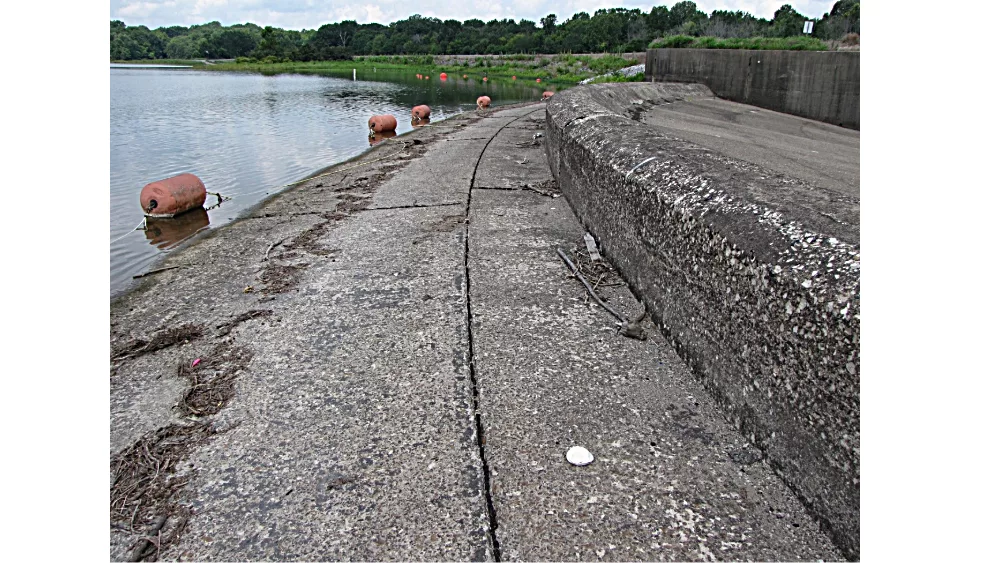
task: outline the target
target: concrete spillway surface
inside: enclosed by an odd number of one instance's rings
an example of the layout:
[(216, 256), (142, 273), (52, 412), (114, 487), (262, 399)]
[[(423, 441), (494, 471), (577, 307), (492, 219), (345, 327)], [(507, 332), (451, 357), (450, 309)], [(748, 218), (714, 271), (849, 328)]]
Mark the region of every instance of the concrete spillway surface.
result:
[[(563, 248), (584, 267), (597, 268), (584, 249), (584, 229), (552, 180), (542, 142), (544, 104), (465, 115), (409, 134), (262, 204), (240, 220), (167, 257), (164, 270), (112, 304), (111, 446), (112, 490), (110, 547), (113, 560), (156, 550), (140, 538), (160, 534), (161, 560), (553, 560), (838, 559), (840, 555), (794, 495), (714, 405), (712, 399), (648, 318), (642, 324), (646, 340), (621, 337), (610, 314), (595, 304), (555, 251)], [(606, 263), (598, 276), (602, 298), (633, 319), (643, 306)], [(571, 465), (564, 456), (571, 446), (586, 446), (596, 459), (584, 468)]]
[(716, 98), (696, 98), (688, 100), (659, 105), (641, 115), (641, 121), (669, 135), (700, 145), (728, 156), (750, 162), (782, 174), (853, 197), (860, 197), (860, 132), (820, 122)]

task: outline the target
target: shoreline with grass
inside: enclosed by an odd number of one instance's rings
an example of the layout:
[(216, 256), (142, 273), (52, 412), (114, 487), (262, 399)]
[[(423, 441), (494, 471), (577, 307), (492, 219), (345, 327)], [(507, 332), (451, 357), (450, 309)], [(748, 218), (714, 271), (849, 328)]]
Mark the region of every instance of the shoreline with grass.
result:
[[(440, 73), (472, 75), (500, 81), (538, 80), (563, 86), (587, 83), (644, 81), (644, 74), (622, 74), (622, 70), (635, 67), (645, 62), (645, 52), (629, 53), (474, 55), (369, 55), (337, 60), (313, 61), (292, 61), (271, 56), (260, 59), (247, 57), (212, 62), (206, 59), (172, 59), (114, 60), (113, 64), (186, 65), (203, 70), (275, 74), (290, 73), (313, 74), (332, 72), (349, 72), (362, 65), (384, 70), (413, 72), (433, 76)], [(778, 37), (723, 38), (711, 36), (674, 35), (653, 40), (647, 48), (821, 51), (860, 50), (857, 34), (849, 34), (844, 41), (825, 41), (812, 36)]]
[(381, 70), (414, 72), (434, 76), (440, 73), (475, 76), (504, 81), (540, 79), (544, 82), (565, 85), (575, 85), (586, 79), (593, 79), (638, 64), (638, 58), (624, 58), (613, 54), (568, 55), (516, 55), (500, 56), (486, 55), (471, 57), (459, 64), (436, 63), (434, 55), (412, 55), (364, 56), (351, 59), (326, 61), (279, 61), (270, 57), (263, 60), (243, 58), (230, 62), (219, 62), (208, 64), (203, 60), (166, 59), (127, 61), (112, 61), (113, 64), (190, 65), (199, 70), (272, 73), (300, 73), (349, 72), (363, 65)]

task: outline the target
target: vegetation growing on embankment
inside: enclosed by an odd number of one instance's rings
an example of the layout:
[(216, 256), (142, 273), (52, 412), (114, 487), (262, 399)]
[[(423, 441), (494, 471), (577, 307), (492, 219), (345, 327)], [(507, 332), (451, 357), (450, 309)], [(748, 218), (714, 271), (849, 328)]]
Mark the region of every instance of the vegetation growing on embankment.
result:
[(677, 35), (654, 40), (649, 45), (650, 49), (662, 48), (726, 49), (771, 50), (797, 50), (820, 51), (828, 50), (827, 44), (823, 41), (814, 37), (763, 37), (739, 38), (695, 37), (684, 35)]
[(433, 55), (405, 56), (379, 56), (357, 57), (352, 60), (333, 61), (283, 62), (242, 58), (230, 63), (220, 63), (203, 67), (210, 70), (247, 71), (270, 73), (308, 73), (341, 72), (363, 67), (390, 70), (399, 70), (429, 75), (433, 77), (442, 72), (452, 75), (466, 75), (477, 78), (486, 76), (493, 80), (510, 80), (516, 76), (518, 80), (534, 80), (539, 78), (546, 82), (565, 83), (577, 83), (584, 79), (598, 76), (637, 64), (637, 60), (611, 55), (601, 56), (568, 54), (549, 57), (526, 55), (512, 55), (495, 57), (481, 56), (467, 59), (458, 64), (435, 64)]

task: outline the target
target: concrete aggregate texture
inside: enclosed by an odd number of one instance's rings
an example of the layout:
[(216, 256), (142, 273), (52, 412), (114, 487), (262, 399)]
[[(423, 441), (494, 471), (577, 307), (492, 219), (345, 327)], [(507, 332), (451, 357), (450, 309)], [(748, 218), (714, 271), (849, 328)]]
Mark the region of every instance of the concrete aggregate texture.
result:
[[(591, 262), (584, 243), (585, 229), (555, 182), (546, 153), (546, 105), (531, 104), (465, 114), (384, 142), (358, 159), (269, 199), (240, 219), (169, 254), (161, 267), (177, 267), (151, 276), (111, 304), (110, 559), (177, 560), (837, 560), (843, 557), (793, 491), (728, 417), (649, 317), (640, 322), (646, 339), (625, 338), (612, 315), (596, 304), (555, 252), (560, 247), (583, 268), (603, 268), (597, 293), (631, 320), (648, 308), (612, 266)], [(596, 460), (579, 468), (566, 462), (566, 451), (576, 445), (588, 448)]]
[[(701, 84), (633, 84), (580, 86), (551, 98), (546, 113), (546, 142), (550, 168), (577, 217), (601, 244), (605, 255), (642, 299), (655, 323), (710, 392), (730, 420), (796, 492), (848, 556), (856, 559), (860, 553), (860, 201), (856, 192), (857, 133), (836, 131), (832, 126), (720, 100)], [(835, 154), (817, 155), (797, 149), (813, 142), (836, 147)]]

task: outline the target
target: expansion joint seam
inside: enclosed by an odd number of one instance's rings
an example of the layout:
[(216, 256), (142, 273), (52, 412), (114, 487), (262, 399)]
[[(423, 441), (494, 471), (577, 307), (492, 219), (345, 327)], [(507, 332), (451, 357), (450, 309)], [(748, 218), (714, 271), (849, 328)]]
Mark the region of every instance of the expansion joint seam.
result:
[(542, 108), (512, 119), (502, 126), (488, 139), (476, 161), (468, 191), (465, 212), (464, 260), (465, 270), (465, 299), (467, 318), (468, 350), (469, 368), (472, 390), (475, 427), (475, 439), (478, 447), (483, 473), (484, 496), (489, 520), (489, 536), (494, 561), (500, 561), (502, 553), (497, 536), (497, 517), (491, 489), (491, 472), (486, 455), (484, 433), (480, 405), (480, 394), (474, 353), (473, 332), (469, 259), (470, 217), (472, 195), (478, 168), (488, 147), (501, 131), (516, 121), (543, 110)]

